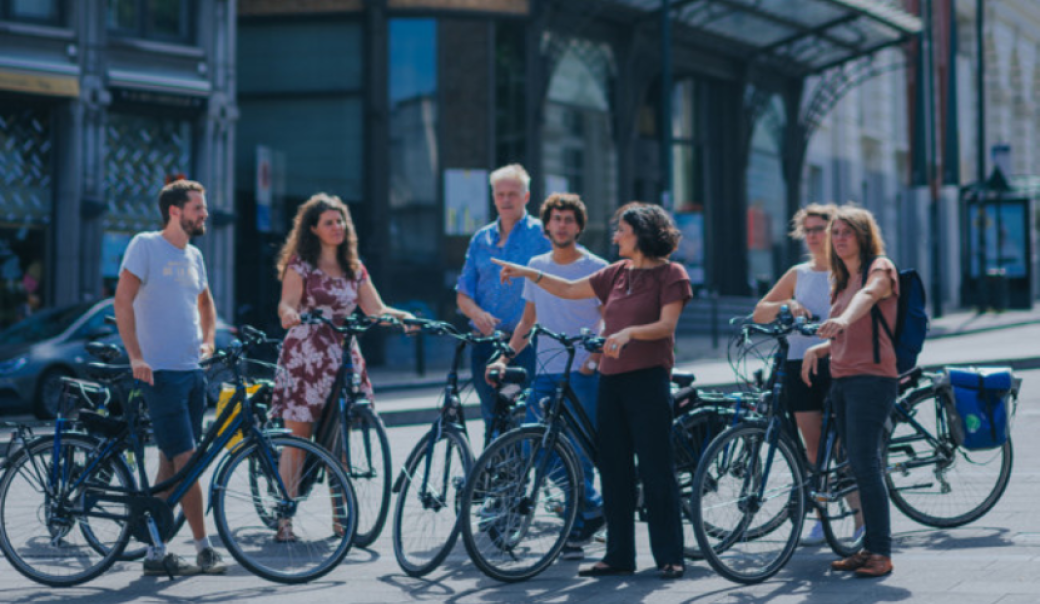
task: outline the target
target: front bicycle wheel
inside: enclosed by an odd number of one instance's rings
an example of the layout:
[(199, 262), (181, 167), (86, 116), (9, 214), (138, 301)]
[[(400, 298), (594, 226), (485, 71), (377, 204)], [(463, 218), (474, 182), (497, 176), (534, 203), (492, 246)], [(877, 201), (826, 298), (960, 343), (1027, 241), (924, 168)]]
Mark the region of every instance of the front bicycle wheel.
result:
[(853, 555), (863, 548), (864, 536), (862, 510), (857, 482), (853, 476), (843, 444), (840, 440), (834, 444), (834, 451), (828, 458), (828, 462), (822, 475), (824, 488), (821, 492), (815, 493), (817, 500), (817, 507), (823, 517), (824, 537), (834, 553), (843, 558)]
[(98, 443), (93, 439), (63, 435), (56, 452), (55, 437), (41, 438), (31, 443), (11, 460), (0, 481), (0, 548), (14, 568), (31, 580), (53, 587), (66, 587), (92, 580), (109, 568), (119, 557), (130, 538), (130, 508), (125, 502), (99, 501), (99, 495), (109, 489), (120, 489), (128, 493), (135, 483), (124, 465), (110, 461), (91, 467)]
[(909, 410), (909, 415), (920, 427), (915, 426), (897, 412), (893, 414), (893, 425), (884, 442), (884, 466), (886, 470), (886, 483), (893, 502), (897, 508), (914, 521), (937, 528), (951, 528), (969, 523), (983, 516), (999, 501), (1009, 482), (1013, 461), (1013, 449), (1010, 437), (1000, 448), (971, 451), (956, 446), (950, 432), (945, 406), (951, 404), (949, 392), (943, 389), (923, 391), (898, 404)]
[(675, 459), (676, 481), (679, 488), (681, 508), (684, 521), (684, 558), (698, 560), (704, 557), (697, 544), (692, 521), (693, 479), (702, 454), (713, 439), (724, 431), (731, 424), (734, 413), (731, 408), (716, 406), (697, 407), (673, 420), (671, 435)]
[(385, 524), (389, 510), (392, 472), (390, 446), (385, 426), (377, 414), (369, 407), (360, 408), (356, 407), (351, 411), (346, 437), (349, 444), (349, 455), (344, 451), (342, 430), (337, 432), (337, 437), (330, 450), (335, 458), (341, 460), (355, 490), (358, 506), (358, 527), (354, 542), (361, 547), (368, 547), (378, 538)]
[(805, 500), (800, 467), (792, 447), (781, 437), (773, 447), (766, 440), (767, 428), (762, 425), (740, 425), (725, 432), (713, 441), (703, 455), (694, 478), (692, 512), (695, 535), (701, 551), (714, 569), (731, 581), (748, 584), (760, 582), (777, 573), (791, 557), (798, 543), (805, 512)]
[(574, 524), (584, 489), (582, 470), (565, 438), (556, 438), (551, 450), (544, 449), (545, 427), (519, 428), (498, 438), (478, 458), (467, 482), (463, 498), (461, 523), (464, 542), (472, 560), (486, 575), (500, 581), (513, 582), (529, 579), (546, 569), (559, 555)]
[[(350, 549), (357, 524), (355, 493), (340, 463), (324, 449), (306, 440), (290, 436), (274, 436), (262, 441), (251, 442), (236, 450), (215, 480), (213, 495), (214, 516), (218, 531), (227, 549), (241, 565), (262, 578), (283, 583), (302, 583), (325, 575), (338, 565)], [(276, 522), (274, 528), (257, 509), (274, 515)], [(282, 465), (293, 465), (292, 469), (278, 470)], [(310, 483), (309, 490), (300, 488), (303, 483)]]
[(409, 456), (409, 460), (401, 475), (393, 522), (393, 542), (395, 556), (401, 568), (408, 574), (415, 577), (424, 576), (439, 566), (452, 550), (457, 540), (460, 528), (457, 520), (465, 482), (475, 461), (468, 442), (463, 433), (445, 430), (431, 448), (429, 444), (434, 433), (427, 433)]

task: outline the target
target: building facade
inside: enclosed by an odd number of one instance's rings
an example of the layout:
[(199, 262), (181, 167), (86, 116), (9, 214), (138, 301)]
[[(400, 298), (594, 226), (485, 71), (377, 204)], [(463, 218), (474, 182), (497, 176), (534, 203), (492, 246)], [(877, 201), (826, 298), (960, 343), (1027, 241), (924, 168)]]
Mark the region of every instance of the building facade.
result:
[[(580, 193), (591, 213), (582, 243), (609, 258), (612, 213), (622, 204), (635, 199), (660, 203), (673, 210), (686, 236), (679, 254), (698, 289), (745, 296), (760, 293), (799, 253), (783, 237), (786, 221), (801, 202), (805, 128), (800, 109), (809, 76), (900, 43), (919, 26), (916, 19), (880, 0), (855, 3), (807, 0), (803, 11), (718, 0), (674, 4), (666, 14), (657, 0), (309, 0), (290, 4), (265, 0), (239, 0), (239, 132), (236, 154), (236, 192), (240, 229), (239, 291), (262, 292), (256, 299), (257, 322), (273, 317), (278, 291), (273, 261), (296, 206), (316, 191), (335, 193), (349, 203), (358, 230), (362, 257), (386, 299), (444, 318), (455, 316), (453, 288), (471, 233), (494, 217), (487, 177), (496, 166), (522, 162), (533, 176), (530, 212), (552, 191)], [(269, 166), (272, 185), (262, 185)]]
[(113, 293), (123, 252), (134, 232), (162, 227), (156, 200), (165, 181), (182, 175), (206, 184), (212, 221), (209, 234), (195, 242), (205, 254), (219, 310), (227, 316), (234, 307), (231, 277), (233, 264), (232, 165), (236, 110), (234, 92), (234, 30), (236, 6), (233, 0), (1, 0), (0, 5), (0, 201), (0, 325), (6, 325), (32, 309), (95, 299)]

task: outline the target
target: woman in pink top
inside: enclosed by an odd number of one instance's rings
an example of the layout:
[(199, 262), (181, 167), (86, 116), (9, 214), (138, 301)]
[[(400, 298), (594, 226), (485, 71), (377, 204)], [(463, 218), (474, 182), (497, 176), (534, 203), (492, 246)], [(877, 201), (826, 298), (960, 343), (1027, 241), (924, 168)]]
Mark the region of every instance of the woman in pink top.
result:
[(578, 572), (579, 576), (592, 577), (633, 574), (636, 565), (635, 532), (636, 483), (635, 456), (639, 457), (652, 551), (662, 579), (676, 579), (683, 576), (683, 536), (679, 493), (675, 478), (670, 432), (671, 420), (669, 377), (674, 361), (674, 333), (684, 305), (693, 296), (688, 276), (683, 266), (667, 260), (677, 247), (681, 235), (666, 212), (658, 206), (633, 201), (619, 209), (615, 216), (617, 227), (613, 238), (623, 259), (577, 281), (570, 281), (519, 265), (492, 260), (502, 266), (501, 279), (525, 277), (552, 294), (565, 299), (598, 298), (602, 303), (606, 341), (600, 366), (601, 378), (597, 404), (597, 441), (607, 533), (607, 551), (603, 560)]
[(813, 381), (820, 359), (829, 355), (832, 384), (830, 395), (836, 414), (839, 433), (846, 445), (850, 464), (858, 485), (865, 529), (864, 549), (850, 557), (831, 563), (834, 570), (855, 571), (859, 576), (876, 577), (892, 572), (889, 503), (881, 466), (880, 447), (885, 423), (891, 412), (898, 393), (898, 375), (893, 344), (881, 328), (875, 339), (871, 311), (876, 305), (890, 326), (896, 323), (898, 288), (898, 275), (892, 262), (883, 256), (885, 248), (878, 225), (870, 212), (859, 207), (845, 206), (838, 210), (830, 228), (830, 263), (833, 287), (830, 317), (819, 329), (818, 335), (829, 340), (805, 351), (801, 376), (808, 385)]

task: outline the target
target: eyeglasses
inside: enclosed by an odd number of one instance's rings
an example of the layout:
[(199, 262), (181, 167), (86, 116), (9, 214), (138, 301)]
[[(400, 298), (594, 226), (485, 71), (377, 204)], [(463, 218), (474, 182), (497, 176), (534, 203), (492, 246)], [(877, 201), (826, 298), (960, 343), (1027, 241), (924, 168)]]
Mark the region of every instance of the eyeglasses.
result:
[(820, 226), (816, 227), (803, 228), (803, 230), (806, 235), (819, 235), (825, 232), (827, 228), (826, 226)]

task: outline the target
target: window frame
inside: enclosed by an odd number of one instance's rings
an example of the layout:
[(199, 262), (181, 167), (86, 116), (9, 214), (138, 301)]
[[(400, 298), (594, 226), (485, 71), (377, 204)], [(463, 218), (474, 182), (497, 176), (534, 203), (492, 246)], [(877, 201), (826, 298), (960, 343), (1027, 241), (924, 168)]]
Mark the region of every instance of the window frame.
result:
[(151, 13), (150, 0), (128, 0), (134, 4), (136, 13), (136, 23), (132, 29), (124, 28), (111, 25), (108, 21), (108, 10), (112, 0), (106, 0), (105, 7), (105, 25), (107, 33), (114, 38), (146, 40), (165, 43), (195, 45), (197, 41), (196, 13), (198, 4), (195, 0), (178, 0), (180, 8), (180, 16), (184, 24), (184, 33), (180, 35), (172, 35), (161, 33), (157, 33), (151, 23)]
[(35, 18), (16, 15), (14, 11), (14, 0), (0, 0), (0, 20), (17, 23), (56, 27), (66, 27), (68, 16), (68, 0), (53, 0), (54, 6), (56, 10), (56, 15), (53, 19)]

